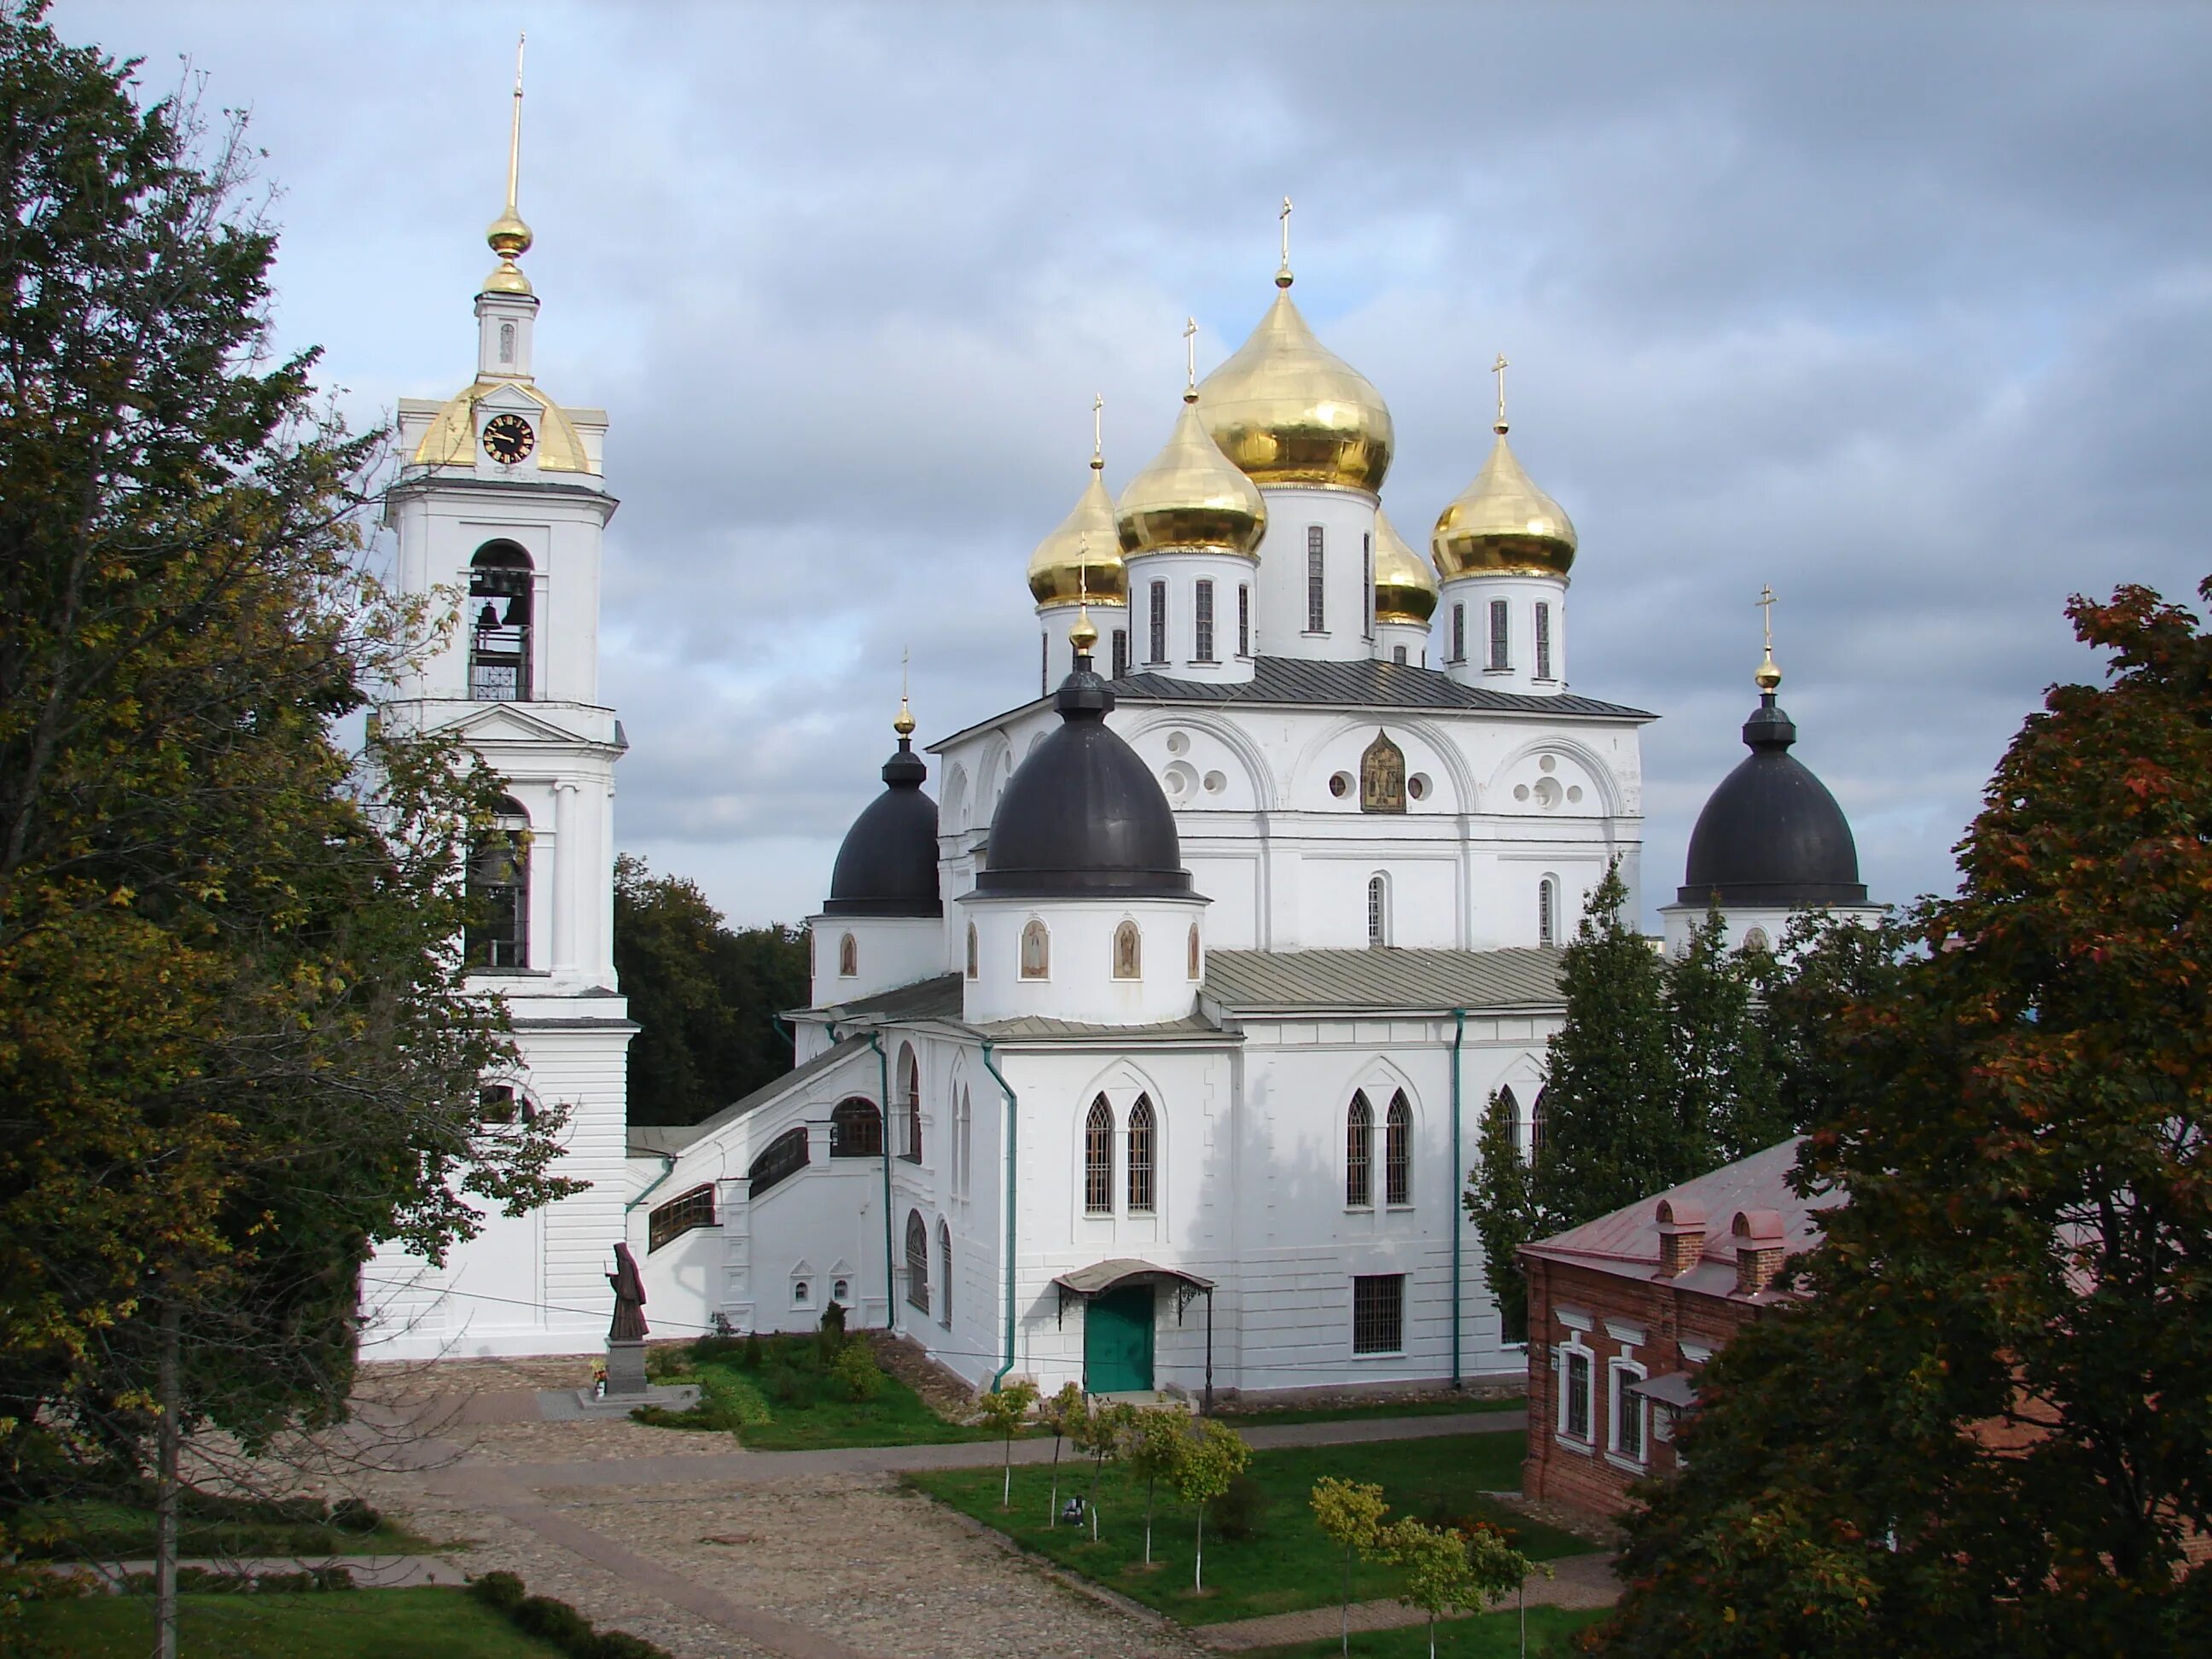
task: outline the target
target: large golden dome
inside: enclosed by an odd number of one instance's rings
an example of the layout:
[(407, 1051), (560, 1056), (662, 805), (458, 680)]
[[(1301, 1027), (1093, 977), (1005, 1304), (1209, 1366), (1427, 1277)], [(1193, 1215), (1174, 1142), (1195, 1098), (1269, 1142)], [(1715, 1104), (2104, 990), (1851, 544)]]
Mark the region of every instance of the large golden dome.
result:
[(1373, 568), (1375, 617), (1377, 623), (1428, 623), (1434, 613), (1440, 598), (1437, 576), (1428, 562), (1409, 547), (1379, 507), (1376, 518)]
[(1126, 486), (1116, 509), (1119, 544), (1126, 556), (1167, 549), (1215, 549), (1254, 557), (1266, 527), (1266, 507), (1254, 483), (1230, 462), (1205, 428), (1198, 404), (1188, 393), (1172, 433), (1162, 452)]
[(1501, 421), (1492, 452), (1477, 477), (1439, 516), (1431, 544), (1436, 568), (1444, 579), (1483, 574), (1566, 576), (1572, 564), (1577, 544), (1577, 532), (1565, 511), (1532, 482), (1510, 448)]
[(1246, 342), (1202, 382), (1199, 393), (1207, 427), (1218, 447), (1246, 475), (1261, 485), (1312, 486), (1379, 492), (1395, 447), (1393, 422), (1380, 393), (1370, 381), (1320, 343), (1291, 299), (1286, 277), (1279, 276), (1279, 296)]
[(1119, 545), (1114, 504), (1103, 487), (1100, 463), (1094, 461), (1091, 480), (1067, 517), (1038, 544), (1030, 561), (1026, 577), (1035, 600), (1040, 605), (1074, 603), (1086, 597), (1092, 603), (1119, 605), (1126, 603), (1126, 573)]

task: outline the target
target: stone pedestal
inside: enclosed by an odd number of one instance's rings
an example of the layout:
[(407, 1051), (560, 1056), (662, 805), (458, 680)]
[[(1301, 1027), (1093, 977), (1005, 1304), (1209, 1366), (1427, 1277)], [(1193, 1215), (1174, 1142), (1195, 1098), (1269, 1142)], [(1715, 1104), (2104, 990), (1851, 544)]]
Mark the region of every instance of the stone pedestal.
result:
[(641, 1403), (648, 1390), (644, 1343), (641, 1340), (609, 1340), (606, 1363), (608, 1398), (629, 1397), (635, 1403)]

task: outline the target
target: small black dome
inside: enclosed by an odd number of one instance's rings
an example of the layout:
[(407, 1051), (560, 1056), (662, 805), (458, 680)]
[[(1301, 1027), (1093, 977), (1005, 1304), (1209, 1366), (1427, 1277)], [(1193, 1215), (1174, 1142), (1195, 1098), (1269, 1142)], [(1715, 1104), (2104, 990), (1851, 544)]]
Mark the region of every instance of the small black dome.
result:
[(938, 870), (937, 807), (921, 787), (927, 774), (925, 763), (912, 752), (910, 739), (902, 735), (897, 750), (881, 770), (886, 789), (853, 822), (835, 863), (825, 915), (933, 917), (943, 915)]
[(1803, 907), (1864, 904), (1868, 890), (1860, 881), (1854, 839), (1843, 811), (1815, 775), (1787, 752), (1796, 739), (1796, 727), (1769, 691), (1743, 728), (1743, 739), (1753, 752), (1723, 781), (1704, 807), (1692, 835), (1679, 903), (1702, 905), (1716, 895), (1721, 906)]
[(1010, 779), (991, 822), (987, 866), (976, 877), (975, 890), (988, 896), (1189, 896), (1192, 879), (1181, 865), (1179, 840), (1170, 809), (1157, 779), (1126, 742), (1103, 724), (1115, 699), (1085, 654), (1054, 696), (1062, 726), (1046, 736)]

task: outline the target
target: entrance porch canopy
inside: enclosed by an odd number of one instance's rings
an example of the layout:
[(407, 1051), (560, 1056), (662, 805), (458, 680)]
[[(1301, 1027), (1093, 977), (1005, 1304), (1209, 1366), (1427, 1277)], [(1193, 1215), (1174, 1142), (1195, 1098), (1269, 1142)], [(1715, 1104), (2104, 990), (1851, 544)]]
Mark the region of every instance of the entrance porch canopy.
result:
[(1205, 1368), (1205, 1409), (1211, 1412), (1212, 1401), (1212, 1323), (1213, 1281), (1199, 1275), (1134, 1258), (1115, 1258), (1056, 1276), (1053, 1282), (1059, 1293), (1056, 1323), (1061, 1320), (1070, 1297), (1082, 1303), (1130, 1285), (1170, 1285), (1175, 1290), (1178, 1326), (1191, 1298), (1202, 1294), (1206, 1297), (1206, 1339)]

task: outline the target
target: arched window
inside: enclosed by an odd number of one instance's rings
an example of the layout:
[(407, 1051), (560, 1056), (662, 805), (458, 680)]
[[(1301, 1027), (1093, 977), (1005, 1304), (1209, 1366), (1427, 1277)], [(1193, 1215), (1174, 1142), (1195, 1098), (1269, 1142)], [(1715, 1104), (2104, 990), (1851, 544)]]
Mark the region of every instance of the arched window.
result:
[(653, 1253), (691, 1230), (717, 1225), (714, 1186), (709, 1183), (692, 1188), (651, 1211), (648, 1218), (648, 1254)]
[(1367, 943), (1371, 949), (1387, 946), (1389, 915), (1388, 883), (1385, 876), (1379, 872), (1370, 877), (1367, 885)]
[(842, 935), (839, 946), (838, 973), (841, 977), (855, 977), (858, 972), (858, 958), (857, 940), (854, 934), (848, 933)]
[(1112, 976), (1118, 980), (1134, 980), (1141, 977), (1141, 935), (1134, 921), (1124, 920), (1115, 929), (1113, 944)]
[(804, 1127), (795, 1127), (774, 1139), (753, 1161), (748, 1170), (749, 1198), (757, 1199), (785, 1179), (806, 1167), (809, 1161), (808, 1133)]
[(965, 945), (965, 973), (968, 979), (974, 980), (979, 976), (980, 966), (980, 950), (978, 931), (972, 922), (967, 926)]
[(1386, 1114), (1385, 1164), (1385, 1201), (1388, 1206), (1406, 1206), (1411, 1203), (1411, 1167), (1413, 1119), (1409, 1103), (1402, 1091), (1395, 1092)]
[(471, 967), (498, 970), (520, 970), (528, 969), (529, 872), (529, 823), (522, 806), (511, 798), (502, 798), (497, 806), (492, 827), (473, 845), (467, 865), (465, 888), (468, 914), (464, 932), (465, 960)]
[(1041, 919), (1033, 918), (1024, 927), (1020, 944), (1020, 976), (1024, 979), (1046, 979), (1049, 974), (1049, 941), (1048, 930)]
[(884, 1150), (882, 1116), (874, 1103), (858, 1096), (842, 1100), (832, 1109), (830, 1153), (832, 1158), (880, 1157)]
[(1540, 881), (1538, 903), (1539, 945), (1547, 946), (1558, 944), (1557, 884), (1553, 878), (1547, 876)]
[(1502, 1109), (1507, 1123), (1510, 1125), (1515, 1144), (1525, 1161), (1528, 1153), (1526, 1126), (1522, 1118), (1516, 1096), (1510, 1085), (1504, 1085), (1496, 1091), (1496, 1102)]
[(499, 540), (484, 544), (471, 560), (469, 694), (472, 701), (514, 701), (532, 698), (532, 563), (526, 551), (513, 541)]
[(902, 1045), (899, 1073), (903, 1093), (902, 1108), (905, 1133), (902, 1156), (908, 1161), (918, 1164), (923, 1160), (921, 1083), (918, 1060), (910, 1045)]
[(1127, 1127), (1127, 1211), (1132, 1214), (1150, 1214), (1156, 1211), (1156, 1115), (1148, 1097), (1139, 1096), (1131, 1110)]
[(939, 1316), (941, 1324), (949, 1329), (952, 1323), (952, 1291), (951, 1241), (948, 1223), (940, 1218), (939, 1227), (939, 1237), (940, 1267), (940, 1290), (939, 1302)]
[(969, 1090), (963, 1085), (958, 1094), (955, 1107), (953, 1170), (953, 1187), (956, 1196), (969, 1196), (972, 1176), (971, 1103)]
[(1346, 1124), (1346, 1200), (1347, 1207), (1365, 1208), (1372, 1206), (1373, 1117), (1370, 1104), (1363, 1092), (1355, 1092), (1348, 1111)]
[(1544, 1144), (1547, 1090), (1540, 1089), (1532, 1105), (1529, 1116), (1528, 1140), (1531, 1160)]
[(906, 1261), (908, 1282), (907, 1294), (909, 1304), (927, 1314), (930, 1306), (929, 1278), (929, 1243), (927, 1226), (917, 1211), (910, 1211), (906, 1228)]
[(1114, 1114), (1103, 1094), (1093, 1101), (1086, 1117), (1085, 1141), (1085, 1209), (1088, 1215), (1111, 1215), (1113, 1211)]
[(1202, 960), (1200, 939), (1198, 925), (1194, 922), (1189, 926), (1187, 945), (1187, 977), (1195, 982), (1202, 977)]

